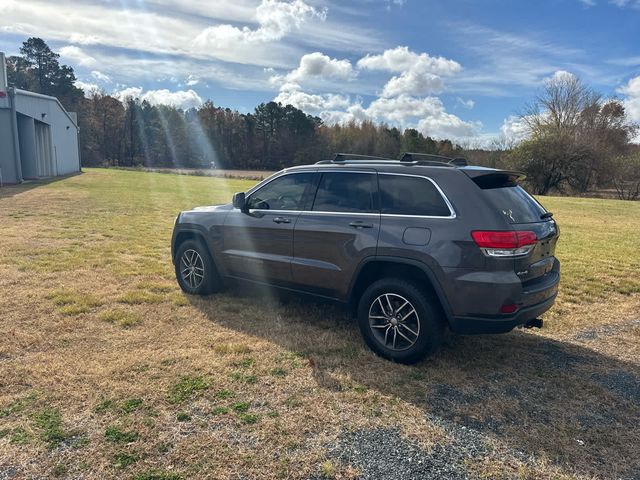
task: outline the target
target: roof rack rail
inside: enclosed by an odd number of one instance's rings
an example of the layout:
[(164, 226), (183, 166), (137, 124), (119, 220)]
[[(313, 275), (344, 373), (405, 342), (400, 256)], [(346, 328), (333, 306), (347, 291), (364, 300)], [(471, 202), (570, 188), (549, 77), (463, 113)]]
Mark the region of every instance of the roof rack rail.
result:
[[(400, 160), (370, 155), (365, 155), (345, 153), (337, 153), (333, 159), (329, 160), (322, 160), (315, 163), (318, 164), (343, 164), (353, 162), (353, 163), (388, 164), (392, 164), (409, 166), (413, 165), (428, 166), (451, 167), (468, 166), (467, 160), (461, 157), (453, 158), (440, 155), (421, 153), (405, 152)], [(427, 157), (428, 160), (414, 159), (414, 156), (419, 157)]]
[[(467, 160), (461, 157), (453, 158), (441, 155), (412, 152), (405, 152), (400, 161), (404, 163), (408, 163), (412, 162), (417, 164), (426, 165), (431, 165), (440, 166), (444, 165), (457, 166), (467, 166), (468, 164)], [(414, 156), (421, 157), (427, 157), (434, 160), (418, 160), (414, 159)], [(436, 160), (441, 159), (443, 160)]]
[(348, 160), (365, 160), (363, 161), (370, 160), (393, 160), (388, 158), (370, 155), (366, 155), (346, 153), (336, 153), (333, 162), (340, 162)]
[(342, 163), (350, 161), (359, 162), (397, 162), (397, 160), (390, 159), (388, 158), (370, 155), (366, 155), (346, 153), (336, 153), (333, 159), (329, 160), (322, 160), (315, 163), (317, 164), (321, 164)]

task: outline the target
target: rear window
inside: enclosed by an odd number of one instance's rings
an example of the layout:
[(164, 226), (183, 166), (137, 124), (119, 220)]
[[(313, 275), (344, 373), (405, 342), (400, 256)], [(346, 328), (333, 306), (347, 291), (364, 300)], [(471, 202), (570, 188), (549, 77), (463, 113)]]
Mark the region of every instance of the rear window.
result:
[(448, 217), (451, 213), (442, 196), (438, 191), (433, 183), (425, 178), (385, 174), (381, 174), (379, 178), (381, 209), (381, 213), (386, 214), (429, 216), (441, 216)]
[(511, 223), (532, 223), (542, 221), (541, 217), (546, 211), (542, 206), (519, 185), (513, 186), (506, 186), (494, 188), (487, 188), (483, 189), (483, 193), (489, 200), (507, 219)]

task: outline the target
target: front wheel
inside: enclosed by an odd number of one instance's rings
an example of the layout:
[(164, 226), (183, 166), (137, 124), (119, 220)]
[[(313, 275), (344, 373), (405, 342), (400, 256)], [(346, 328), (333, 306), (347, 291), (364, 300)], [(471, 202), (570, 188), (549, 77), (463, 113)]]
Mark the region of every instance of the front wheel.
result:
[(183, 242), (179, 247), (176, 253), (175, 271), (177, 280), (182, 290), (188, 294), (199, 295), (205, 295), (218, 291), (221, 287), (221, 280), (208, 250), (199, 240), (191, 239)]
[(432, 353), (441, 341), (444, 328), (444, 320), (439, 308), (417, 285), (400, 279), (388, 278), (376, 281), (365, 290), (359, 302), (358, 311), (358, 321), (360, 330), (367, 345), (377, 354), (384, 358), (401, 363), (410, 364), (418, 361)]

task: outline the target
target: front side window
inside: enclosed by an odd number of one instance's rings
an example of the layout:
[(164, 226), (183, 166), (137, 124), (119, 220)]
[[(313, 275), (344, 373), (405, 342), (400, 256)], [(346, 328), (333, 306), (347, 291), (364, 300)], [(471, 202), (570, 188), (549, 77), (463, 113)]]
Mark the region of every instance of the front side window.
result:
[(375, 202), (375, 197), (377, 190), (375, 183), (376, 178), (374, 174), (362, 173), (352, 173), (331, 172), (323, 174), (318, 187), (312, 211), (339, 212), (370, 213), (377, 212)]
[(251, 194), (247, 202), (248, 209), (275, 210), (289, 210), (293, 211), (302, 209), (303, 196), (306, 189), (311, 183), (314, 174), (310, 172), (285, 175), (275, 179)]
[(381, 174), (379, 178), (381, 209), (381, 214), (415, 215), (420, 216), (440, 216), (447, 217), (452, 214), (442, 196), (433, 183), (425, 178), (410, 176), (391, 175)]

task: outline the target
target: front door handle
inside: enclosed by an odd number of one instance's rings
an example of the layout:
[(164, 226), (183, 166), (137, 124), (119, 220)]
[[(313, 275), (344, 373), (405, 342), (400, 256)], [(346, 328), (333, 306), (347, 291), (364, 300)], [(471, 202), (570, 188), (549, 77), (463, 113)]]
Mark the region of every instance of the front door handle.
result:
[(374, 226), (373, 224), (369, 223), (365, 223), (361, 221), (354, 221), (349, 223), (349, 226), (356, 228), (373, 228)]
[(273, 222), (280, 224), (285, 223), (291, 223), (291, 221), (289, 218), (281, 217), (275, 217), (274, 219), (273, 217)]

